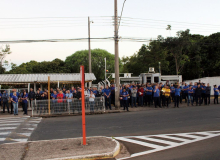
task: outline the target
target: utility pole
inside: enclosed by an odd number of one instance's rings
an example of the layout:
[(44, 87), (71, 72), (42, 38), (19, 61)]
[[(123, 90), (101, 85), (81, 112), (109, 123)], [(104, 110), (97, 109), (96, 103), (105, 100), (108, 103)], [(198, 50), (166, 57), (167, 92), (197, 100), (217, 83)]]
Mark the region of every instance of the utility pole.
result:
[(106, 57), (104, 58), (105, 62), (105, 88), (106, 86)]
[[(90, 37), (90, 25), (91, 21), (90, 23), (90, 17), (88, 17), (88, 43), (89, 57), (89, 73), (92, 73), (91, 64), (91, 50)], [(89, 82), (89, 89), (91, 87), (92, 83), (93, 82)]]
[(120, 93), (119, 78), (119, 59), (118, 44), (118, 40), (119, 42), (118, 37), (118, 15), (117, 4), (117, 0), (114, 0), (114, 19), (115, 23), (114, 21), (115, 25), (115, 105), (116, 109), (118, 109), (119, 111), (120, 107), (119, 94)]

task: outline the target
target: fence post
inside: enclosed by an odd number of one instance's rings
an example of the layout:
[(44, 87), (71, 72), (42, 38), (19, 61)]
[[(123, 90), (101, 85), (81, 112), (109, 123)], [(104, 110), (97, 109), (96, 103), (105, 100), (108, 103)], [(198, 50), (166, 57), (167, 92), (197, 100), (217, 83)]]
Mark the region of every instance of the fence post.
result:
[(48, 76), (48, 110), (50, 116), (50, 76)]

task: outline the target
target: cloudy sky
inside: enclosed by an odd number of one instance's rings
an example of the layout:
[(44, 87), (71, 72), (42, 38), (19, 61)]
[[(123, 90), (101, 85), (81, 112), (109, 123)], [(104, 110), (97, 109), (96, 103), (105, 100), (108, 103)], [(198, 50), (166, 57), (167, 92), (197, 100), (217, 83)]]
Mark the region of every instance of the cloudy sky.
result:
[[(114, 37), (114, 31), (112, 15), (114, 16), (114, 0), (1, 0), (0, 19), (0, 41), (21, 40), (63, 39), (88, 38), (88, 15), (94, 23), (91, 24), (91, 38), (99, 38)], [(119, 30), (119, 35), (121, 38), (119, 46), (119, 56), (130, 56), (140, 49), (142, 44), (146, 44), (148, 39), (154, 39), (159, 35), (166, 36), (175, 36), (175, 33), (180, 30), (190, 29), (192, 34), (197, 34), (208, 35), (220, 31), (220, 22), (219, 18), (220, 12), (219, 8), (220, 4), (220, 0), (186, 0), (182, 1), (178, 0), (126, 0), (121, 23)], [(18, 64), (32, 60), (41, 61), (49, 61), (57, 58), (64, 59), (78, 50), (88, 49), (88, 43), (85, 41), (63, 42), (53, 42), (23, 43), (11, 44), (12, 54), (6, 58), (11, 62)], [(92, 41), (91, 48), (102, 48), (114, 54), (114, 41), (110, 39), (106, 40), (102, 40)], [(118, 14), (120, 15), (124, 0), (118, 0)], [(140, 39), (146, 39), (143, 43), (136, 40), (129, 41), (125, 38)], [(165, 30), (168, 24), (172, 26), (172, 31)]]

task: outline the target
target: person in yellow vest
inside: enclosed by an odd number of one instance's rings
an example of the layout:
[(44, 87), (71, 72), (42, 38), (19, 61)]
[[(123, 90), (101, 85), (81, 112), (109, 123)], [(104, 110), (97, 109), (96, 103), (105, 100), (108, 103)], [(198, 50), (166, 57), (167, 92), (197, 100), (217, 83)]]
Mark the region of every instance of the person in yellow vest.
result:
[(167, 108), (169, 107), (169, 104), (171, 91), (169, 87), (170, 86), (166, 86), (164, 93), (165, 93), (165, 96)]
[(165, 104), (166, 100), (165, 93), (166, 89), (166, 85), (165, 84), (161, 90), (161, 94), (162, 102), (162, 106), (165, 107), (167, 105)]

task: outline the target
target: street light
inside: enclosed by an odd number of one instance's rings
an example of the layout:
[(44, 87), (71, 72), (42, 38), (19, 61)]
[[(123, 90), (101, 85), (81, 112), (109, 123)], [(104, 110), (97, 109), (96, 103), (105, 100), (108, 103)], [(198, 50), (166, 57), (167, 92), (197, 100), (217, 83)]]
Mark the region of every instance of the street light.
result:
[[(92, 73), (91, 59), (91, 49), (90, 36), (90, 23), (95, 23), (92, 21), (90, 21), (90, 17), (88, 17), (88, 41), (89, 55), (89, 73)], [(91, 87), (92, 83), (93, 82), (89, 82), (89, 87)]]

